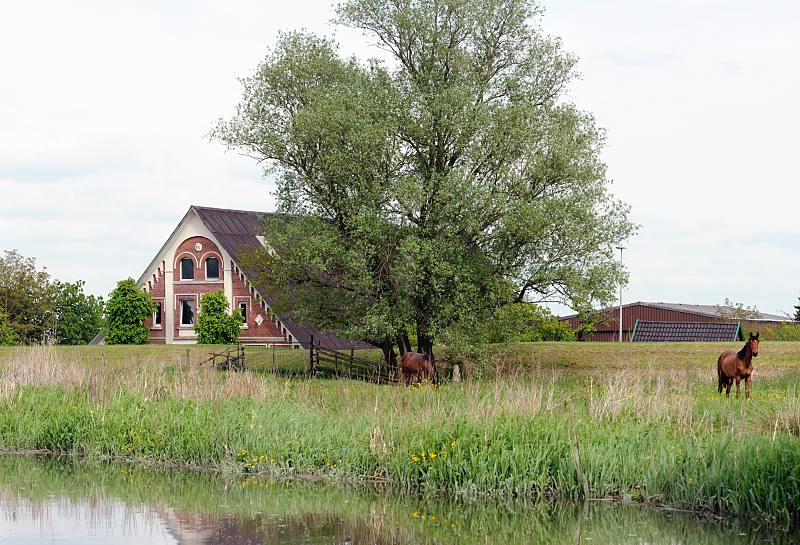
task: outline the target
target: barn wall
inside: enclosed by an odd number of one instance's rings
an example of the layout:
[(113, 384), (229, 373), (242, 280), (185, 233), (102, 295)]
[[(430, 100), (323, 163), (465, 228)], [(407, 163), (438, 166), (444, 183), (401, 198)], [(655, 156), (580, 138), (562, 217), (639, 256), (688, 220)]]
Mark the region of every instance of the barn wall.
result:
[[(730, 321), (717, 317), (712, 317), (701, 314), (659, 308), (642, 305), (623, 306), (623, 341), (629, 341), (637, 320), (684, 322), (711, 322)], [(619, 306), (602, 312), (602, 320), (597, 326), (597, 332), (590, 335), (586, 340), (593, 341), (617, 341), (619, 337)], [(568, 322), (573, 329), (577, 329), (580, 325), (577, 317), (571, 317), (560, 320)]]

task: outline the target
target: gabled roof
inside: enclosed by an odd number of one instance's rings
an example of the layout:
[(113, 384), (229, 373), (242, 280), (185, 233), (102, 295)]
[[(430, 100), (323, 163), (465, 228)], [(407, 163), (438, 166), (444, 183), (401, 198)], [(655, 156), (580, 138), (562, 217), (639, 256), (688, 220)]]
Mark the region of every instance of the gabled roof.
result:
[(258, 238), (263, 229), (264, 219), (274, 214), (262, 212), (224, 209), (196, 206), (191, 206), (197, 215), (227, 252), (235, 259), (245, 254), (259, 249), (263, 247)]
[[(243, 255), (264, 248), (259, 238), (264, 228), (264, 219), (275, 214), (264, 212), (225, 209), (197, 206), (193, 206), (189, 209), (194, 211), (223, 248), (237, 262)], [(324, 347), (340, 350), (374, 348), (370, 343), (345, 339), (313, 328), (295, 323), (283, 313), (277, 313), (278, 317), (283, 324), (303, 347), (309, 347), (312, 335), (315, 342)], [(236, 262), (258, 290), (258, 285), (255, 279), (256, 274)], [(272, 303), (268, 293), (262, 289), (258, 292), (268, 304)]]
[[(732, 307), (725, 307), (721, 305), (702, 305), (675, 303), (651, 302), (641, 302), (642, 305), (678, 311), (715, 317), (720, 317), (719, 310), (724, 309), (732, 312), (736, 310)], [(785, 316), (777, 315), (773, 314), (758, 312), (751, 321), (791, 321)]]
[(714, 342), (743, 340), (740, 322), (730, 323), (696, 322), (670, 322), (637, 320), (631, 340), (633, 342), (688, 342), (693, 341)]
[[(642, 306), (662, 309), (717, 318), (723, 318), (718, 311), (724, 308), (732, 313), (737, 309), (720, 305), (701, 305), (676, 303), (652, 302), (638, 301), (622, 305), (622, 309), (638, 306)], [(771, 321), (780, 322), (791, 321), (788, 317), (774, 314), (757, 312), (756, 317), (745, 321)], [(577, 314), (566, 315), (559, 318), (562, 320), (572, 318), (578, 316)], [(615, 306), (603, 310), (611, 310), (618, 311), (620, 306)]]

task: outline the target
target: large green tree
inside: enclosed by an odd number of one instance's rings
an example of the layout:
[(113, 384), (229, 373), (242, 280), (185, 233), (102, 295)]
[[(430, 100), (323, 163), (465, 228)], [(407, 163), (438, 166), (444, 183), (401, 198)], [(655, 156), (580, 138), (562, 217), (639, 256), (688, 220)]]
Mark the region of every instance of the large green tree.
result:
[(409, 350), (408, 331), (416, 332), (419, 351), (432, 352), (433, 339), (454, 328), (475, 327), (498, 307), (513, 301), (559, 301), (574, 304), (609, 300), (625, 274), (614, 258), (613, 247), (635, 232), (626, 207), (609, 193), (606, 169), (600, 158), (604, 135), (591, 115), (565, 100), (565, 91), (575, 76), (575, 57), (563, 50), (560, 41), (543, 34), (538, 25), (539, 7), (527, 0), (351, 0), (337, 6), (338, 23), (361, 30), (390, 56), (387, 63), (342, 57), (331, 40), (301, 33), (283, 35), (253, 76), (243, 80), (244, 96), (233, 119), (220, 122), (212, 134), (229, 145), (253, 156), (277, 176), (277, 197), (283, 216), (272, 217), (264, 233), (270, 249), (251, 259), (250, 266), (261, 271), (260, 280), (275, 296), (274, 305), (299, 319), (382, 343), (389, 357), (392, 343)]
[(56, 285), (45, 268), (38, 269), (35, 259), (24, 257), (14, 250), (4, 252), (0, 260), (0, 310), (6, 314), (6, 326), (13, 330), (15, 339), (20, 342), (41, 342), (49, 339), (56, 325), (56, 317), (55, 310), (57, 290)]
[(155, 306), (149, 294), (140, 289), (132, 278), (129, 278), (118, 282), (116, 287), (111, 293), (105, 307), (106, 330), (105, 335), (106, 344), (146, 344), (150, 335), (148, 329), (144, 324), (144, 320), (154, 313)]
[(57, 282), (56, 311), (57, 320), (56, 331), (56, 338), (58, 343), (72, 345), (88, 344), (101, 329), (103, 324), (104, 303), (102, 297), (91, 295), (84, 293), (84, 281), (80, 280), (74, 283), (64, 282)]

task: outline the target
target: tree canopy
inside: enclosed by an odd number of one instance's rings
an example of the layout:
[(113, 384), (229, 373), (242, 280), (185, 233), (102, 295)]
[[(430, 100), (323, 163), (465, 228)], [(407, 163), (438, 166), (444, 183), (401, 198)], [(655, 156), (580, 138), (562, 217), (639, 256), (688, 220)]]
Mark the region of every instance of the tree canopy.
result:
[[(13, 338), (18, 342), (36, 343), (48, 340), (52, 335), (56, 327), (56, 315), (55, 311), (57, 288), (46, 268), (38, 269), (35, 259), (24, 257), (14, 250), (4, 252), (0, 260), (0, 311), (5, 314), (5, 328), (13, 329)], [(6, 335), (6, 339), (12, 338)]]
[(106, 329), (105, 340), (107, 344), (146, 344), (150, 335), (148, 329), (144, 324), (144, 320), (151, 316), (156, 307), (149, 294), (140, 289), (132, 278), (117, 282), (117, 286), (111, 293), (105, 309), (106, 313)]
[(58, 343), (72, 345), (88, 344), (101, 329), (103, 324), (104, 305), (103, 298), (90, 295), (84, 293), (84, 281), (80, 280), (74, 283), (64, 282), (58, 282), (56, 288), (56, 315), (57, 319), (56, 338)]
[(212, 134), (230, 147), (251, 155), (277, 176), (277, 198), (282, 215), (270, 218), (264, 232), (269, 249), (250, 260), (278, 307), (296, 319), (384, 344), (387, 354), (393, 342), (408, 350), (408, 331), (416, 332), (419, 351), (432, 352), (432, 343), (454, 329), (474, 329), (497, 308), (514, 301), (560, 301), (576, 306), (613, 300), (615, 287), (627, 277), (614, 258), (613, 247), (634, 233), (627, 206), (611, 196), (605, 166), (600, 157), (605, 135), (592, 116), (564, 98), (569, 84), (575, 77), (576, 58), (539, 28), (540, 9), (530, 0), (348, 0), (337, 7), (338, 24), (359, 29), (390, 56), (388, 62), (341, 57), (333, 40), (305, 33), (283, 34), (253, 75), (242, 80), (245, 93), (233, 118), (219, 123)]

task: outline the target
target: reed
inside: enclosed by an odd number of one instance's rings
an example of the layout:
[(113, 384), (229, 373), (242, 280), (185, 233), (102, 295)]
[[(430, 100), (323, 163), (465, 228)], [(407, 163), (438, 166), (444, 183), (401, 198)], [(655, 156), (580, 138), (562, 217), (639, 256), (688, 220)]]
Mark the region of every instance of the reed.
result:
[(89, 461), (76, 463), (71, 459), (0, 456), (0, 511), (13, 520), (32, 520), (49, 529), (56, 518), (82, 519), (101, 536), (109, 527), (109, 519), (128, 520), (131, 505), (143, 516), (143, 524), (160, 529), (165, 522), (171, 531), (189, 541), (192, 536), (218, 530), (234, 542), (232, 517), (252, 541), (268, 543), (308, 542), (309, 534), (322, 527), (338, 534), (329, 541), (380, 544), (476, 544), (562, 544), (566, 542), (619, 543), (638, 541), (653, 544), (747, 544), (768, 539), (770, 543), (796, 543), (791, 532), (768, 532), (752, 525), (750, 521), (718, 520), (682, 513), (645, 510), (634, 504), (609, 506), (606, 502), (590, 502), (582, 505), (572, 502), (458, 502), (417, 495), (400, 495), (373, 488), (328, 486), (318, 483), (275, 482), (250, 475), (240, 476), (135, 467)]
[(3, 364), (0, 379), (0, 448), (80, 453), (88, 457), (217, 469), (227, 473), (287, 477), (307, 476), (345, 482), (383, 481), (401, 489), (466, 498), (619, 498), (741, 515), (780, 525), (796, 524), (800, 506), (800, 385), (796, 374), (761, 369), (750, 402), (720, 399), (709, 369), (682, 368), (669, 370), (653, 365), (623, 363), (611, 373), (541, 368), (516, 377), (421, 388), (379, 386), (356, 382), (282, 377), (254, 372), (227, 373), (163, 356), (127, 361), (87, 361), (53, 349), (19, 349)]

